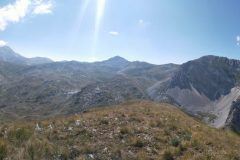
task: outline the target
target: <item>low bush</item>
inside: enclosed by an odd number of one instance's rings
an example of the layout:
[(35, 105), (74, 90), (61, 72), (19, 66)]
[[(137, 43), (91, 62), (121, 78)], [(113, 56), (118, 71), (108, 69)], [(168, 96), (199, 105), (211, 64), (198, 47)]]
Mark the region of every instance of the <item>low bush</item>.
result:
[(178, 147), (181, 143), (181, 139), (178, 137), (174, 137), (176, 138), (171, 139), (170, 144), (175, 147)]

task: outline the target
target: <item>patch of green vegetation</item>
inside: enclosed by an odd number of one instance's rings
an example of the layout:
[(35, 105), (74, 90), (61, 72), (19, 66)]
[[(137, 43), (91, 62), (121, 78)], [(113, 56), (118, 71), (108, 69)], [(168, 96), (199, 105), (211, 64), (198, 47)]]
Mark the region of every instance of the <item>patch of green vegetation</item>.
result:
[(175, 137), (170, 140), (170, 144), (175, 147), (178, 147), (181, 143), (181, 139), (179, 137)]
[(216, 115), (210, 113), (204, 112), (197, 112), (198, 116), (201, 120), (207, 119), (209, 123), (210, 123), (214, 122), (217, 117)]
[(31, 130), (26, 128), (16, 128), (18, 129), (13, 129), (9, 131), (8, 136), (9, 141), (13, 142), (17, 144), (20, 144), (28, 140), (28, 138), (29, 140), (32, 134), (33, 134)]

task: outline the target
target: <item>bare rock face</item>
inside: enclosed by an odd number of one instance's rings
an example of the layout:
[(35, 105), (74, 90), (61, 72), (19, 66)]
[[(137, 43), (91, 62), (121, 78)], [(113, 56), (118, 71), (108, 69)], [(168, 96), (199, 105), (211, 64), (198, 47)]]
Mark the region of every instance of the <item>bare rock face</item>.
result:
[(63, 110), (64, 115), (65, 114), (70, 114), (86, 110), (93, 107), (97, 107), (106, 106), (114, 104), (118, 104), (129, 100), (144, 99), (148, 99), (148, 97), (136, 84), (121, 76), (118, 76), (110, 80), (98, 83), (95, 83), (87, 86), (81, 89), (81, 91), (75, 94), (71, 97), (70, 97), (65, 105), (69, 107), (65, 110)]
[(198, 59), (190, 61), (181, 65), (176, 73), (170, 81), (167, 89), (166, 93), (171, 97), (187, 111), (193, 115), (199, 117), (208, 123), (212, 126), (219, 128), (224, 126), (227, 118), (231, 109), (232, 102), (236, 101), (240, 93), (239, 87), (240, 77), (240, 61), (216, 56), (205, 56)]
[(236, 60), (232, 60), (224, 57), (210, 56), (206, 56), (199, 59), (187, 62), (181, 66), (178, 73), (174, 77), (171, 82), (171, 88), (178, 87), (181, 89), (189, 89), (194, 88), (201, 94), (203, 94), (213, 101), (219, 99), (222, 95), (226, 95), (230, 93), (231, 89), (235, 86), (238, 80), (240, 71), (240, 61)]
[(238, 99), (238, 100), (232, 103), (231, 109), (228, 117), (226, 122), (226, 126), (238, 133), (240, 133), (240, 99)]

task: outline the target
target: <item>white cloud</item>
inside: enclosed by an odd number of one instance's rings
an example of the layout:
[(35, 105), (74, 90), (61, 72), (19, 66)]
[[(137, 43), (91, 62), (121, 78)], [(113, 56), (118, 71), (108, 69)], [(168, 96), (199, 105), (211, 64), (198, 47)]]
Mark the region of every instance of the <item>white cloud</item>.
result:
[(240, 36), (238, 36), (236, 37), (237, 41), (240, 41)]
[(6, 42), (2, 40), (0, 40), (0, 47), (7, 45), (7, 42)]
[(0, 8), (0, 31), (4, 31), (8, 25), (12, 23), (16, 23), (20, 21), (29, 14), (44, 14), (51, 13), (52, 11), (52, 1), (48, 0), (16, 0), (15, 3), (9, 4)]
[(34, 14), (48, 14), (52, 13), (52, 11), (53, 5), (51, 1), (47, 1), (49, 2), (45, 2), (37, 4), (34, 10), (33, 11)]
[(240, 45), (240, 38), (239, 34), (236, 38), (237, 44), (239, 47)]
[(5, 30), (9, 23), (14, 23), (18, 22), (24, 17), (25, 17), (28, 11), (29, 5), (30, 7), (31, 1), (29, 0), (17, 0), (14, 4), (10, 4), (1, 8), (0, 9), (0, 31), (1, 31)]
[(115, 31), (114, 31), (107, 32), (111, 35), (114, 36), (118, 36), (119, 34), (120, 33)]

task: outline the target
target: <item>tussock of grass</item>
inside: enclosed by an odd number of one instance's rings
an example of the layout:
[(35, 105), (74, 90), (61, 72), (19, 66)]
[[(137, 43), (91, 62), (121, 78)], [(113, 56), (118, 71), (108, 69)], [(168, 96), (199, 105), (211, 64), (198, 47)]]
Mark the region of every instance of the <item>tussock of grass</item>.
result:
[[(43, 159), (74, 159), (78, 160), (83, 159), (127, 159), (146, 160), (150, 159), (169, 160), (203, 160), (207, 159), (220, 160), (231, 160), (240, 159), (240, 137), (228, 131), (214, 129), (207, 126), (190, 117), (169, 104), (158, 104), (151, 102), (132, 102), (109, 108), (96, 109), (75, 116), (58, 118), (37, 122), (18, 122), (6, 124), (0, 127), (0, 160), (8, 159), (15, 160), (24, 159), (28, 160)], [(41, 129), (35, 130), (37, 123)]]
[(7, 156), (7, 147), (6, 143), (2, 140), (0, 140), (0, 160), (2, 160), (6, 158)]

